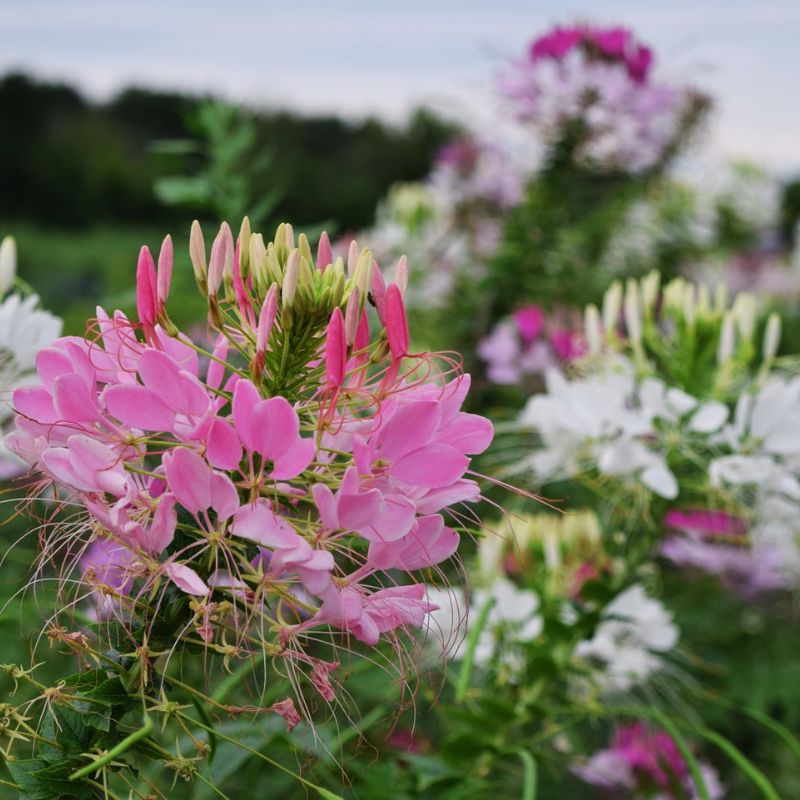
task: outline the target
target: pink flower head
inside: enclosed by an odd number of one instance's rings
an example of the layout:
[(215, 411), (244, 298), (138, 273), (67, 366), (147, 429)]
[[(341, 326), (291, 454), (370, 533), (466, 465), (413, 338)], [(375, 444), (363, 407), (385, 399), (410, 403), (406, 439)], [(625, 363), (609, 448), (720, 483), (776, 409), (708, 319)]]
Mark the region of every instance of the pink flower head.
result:
[(544, 312), (541, 307), (535, 304), (530, 304), (513, 312), (512, 317), (520, 335), (527, 345), (540, 336), (544, 328), (545, 316)]
[[(83, 578), (64, 583), (80, 596), (94, 595), (100, 616), (115, 614), (134, 648), (141, 646), (166, 609), (179, 616), (170, 649), (192, 659), (200, 642), (211, 659), (235, 646), (245, 658), (255, 652), (292, 660), (292, 674), (304, 676), (328, 700), (336, 699), (329, 673), (338, 662), (318, 655), (330, 641), (331, 655), (356, 639), (370, 646), (422, 625), (432, 607), (412, 573), (436, 566), (456, 553), (460, 535), (445, 523), (447, 507), (479, 498), (479, 484), (467, 475), (471, 457), (489, 446), (494, 431), (487, 419), (461, 411), (471, 382), (459, 373), (446, 383), (420, 375), (420, 364), (435, 364), (434, 354), (409, 355), (409, 331), (403, 296), (408, 266), (400, 259), (395, 283), (387, 288), (375, 268), (369, 288), (357, 244), (349, 249), (350, 274), (333, 254), (326, 236), (320, 239), (316, 273), (309, 270), (308, 244), (284, 225), (263, 251), (257, 234), (247, 276), (241, 271), (242, 241), (235, 248), (229, 226), (221, 225), (206, 268), (199, 226), (194, 226), (190, 247), (199, 286), (208, 301), (208, 328), (196, 342), (179, 332), (166, 314), (174, 257), (171, 238), (164, 239), (157, 271), (148, 250), (142, 249), (137, 268), (137, 304), (141, 325), (99, 309), (86, 337), (63, 337), (36, 355), (38, 382), (15, 390), (16, 430), (8, 439), (9, 447), (43, 475), (38, 487), (51, 483), (71, 515), (68, 524), (44, 525), (45, 553), (75, 553)], [(287, 703), (273, 709), (294, 725), (297, 711)], [(370, 331), (371, 300), (378, 314)], [(169, 602), (180, 592), (192, 601)]]
[(672, 529), (687, 531), (695, 531), (712, 536), (726, 536), (741, 537), (745, 535), (747, 531), (746, 521), (740, 517), (736, 517), (722, 511), (704, 510), (700, 509), (692, 510), (670, 509), (666, 514), (664, 520), (665, 526)]

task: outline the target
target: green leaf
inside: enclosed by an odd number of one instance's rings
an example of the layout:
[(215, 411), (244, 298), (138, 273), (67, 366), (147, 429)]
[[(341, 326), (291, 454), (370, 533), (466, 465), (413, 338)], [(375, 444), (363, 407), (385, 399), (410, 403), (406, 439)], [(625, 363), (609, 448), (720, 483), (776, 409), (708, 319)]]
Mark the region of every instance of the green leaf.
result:
[(50, 764), (39, 758), (8, 762), (7, 766), (15, 782), (20, 788), (19, 800), (60, 800), (65, 797), (71, 800), (81, 800), (93, 797), (93, 789), (86, 784), (70, 782), (68, 776), (75, 766), (75, 760), (65, 760), (55, 764)]

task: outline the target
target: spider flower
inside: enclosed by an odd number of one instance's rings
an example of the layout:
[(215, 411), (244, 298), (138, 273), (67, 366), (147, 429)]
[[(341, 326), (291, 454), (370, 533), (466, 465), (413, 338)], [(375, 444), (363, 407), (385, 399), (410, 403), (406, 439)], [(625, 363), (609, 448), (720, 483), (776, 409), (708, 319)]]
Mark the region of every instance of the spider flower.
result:
[(321, 240), (316, 264), (306, 237), (281, 224), (269, 245), (245, 223), (236, 243), (225, 223), (213, 243), (208, 266), (200, 226), (193, 225), (190, 249), (200, 290), (206, 295), (213, 353), (174, 328), (166, 304), (172, 273), (172, 243), (167, 237), (157, 262), (144, 247), (137, 268), (138, 321), (100, 309), (87, 337), (63, 337), (36, 354), (38, 382), (15, 391), (16, 429), (7, 445), (42, 476), (37, 486), (55, 485), (66, 506), (80, 509), (81, 524), (48, 525), (43, 550), (84, 576), (78, 584), (93, 590), (99, 616), (138, 623), (127, 628), (145, 635), (158, 620), (165, 597), (174, 599), (186, 614), (180, 639), (203, 642), (210, 650), (245, 659), (257, 651), (306, 669), (309, 682), (329, 701), (333, 696), (328, 676), (338, 662), (321, 658), (319, 641), (343, 647), (350, 635), (370, 646), (422, 625), (433, 608), (414, 572), (434, 568), (456, 552), (460, 536), (448, 523), (450, 506), (478, 499), (479, 486), (468, 474), (471, 457), (487, 448), (494, 433), (487, 419), (461, 411), (470, 377), (428, 353), (411, 354), (402, 288), (390, 283), (385, 293), (385, 314), (369, 323), (372, 276), (376, 269), (370, 252), (352, 247), (348, 265), (333, 256), (326, 236)]

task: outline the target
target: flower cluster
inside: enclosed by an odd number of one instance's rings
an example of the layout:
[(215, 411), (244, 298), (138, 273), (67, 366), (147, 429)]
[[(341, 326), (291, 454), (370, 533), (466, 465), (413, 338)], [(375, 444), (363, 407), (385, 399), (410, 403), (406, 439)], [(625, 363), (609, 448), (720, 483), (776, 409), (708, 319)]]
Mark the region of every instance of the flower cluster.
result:
[(520, 384), (526, 376), (541, 374), (569, 363), (585, 354), (586, 348), (582, 330), (570, 324), (566, 314), (555, 313), (549, 318), (541, 307), (535, 304), (529, 304), (518, 309), (507, 319), (500, 322), (490, 331), (489, 335), (479, 342), (477, 352), (486, 365), (487, 376), (493, 383), (509, 385)]
[(606, 294), (602, 316), (591, 306), (586, 311), (586, 335), (590, 353), (572, 378), (553, 371), (547, 373), (547, 393), (532, 397), (518, 419), (522, 427), (536, 430), (543, 443), (518, 466), (531, 470), (540, 482), (572, 478), (602, 492), (612, 508), (646, 492), (665, 533), (664, 554), (680, 564), (697, 567), (721, 577), (746, 595), (794, 584), (800, 575), (800, 553), (793, 523), (800, 500), (800, 449), (795, 431), (800, 400), (800, 381), (774, 370), (781, 320), (773, 314), (766, 323), (760, 364), (754, 340), (758, 319), (754, 297), (742, 294), (729, 309), (722, 292), (712, 301), (709, 292), (678, 279), (660, 290), (654, 274), (640, 282), (630, 281), (625, 291), (617, 284)]
[(662, 654), (670, 653), (677, 645), (679, 633), (671, 615), (657, 599), (649, 597), (641, 585), (636, 584), (627, 588), (602, 610), (602, 618), (591, 639), (580, 642), (575, 651), (576, 658), (595, 664), (594, 677), (602, 690), (610, 692), (622, 692), (642, 684), (663, 666)]
[(650, 49), (638, 44), (630, 30), (579, 25), (571, 28), (558, 28), (533, 42), (526, 56), (509, 66), (500, 77), (498, 88), (511, 102), (518, 118), (535, 125), (547, 143), (554, 144), (574, 138), (577, 162), (593, 168), (638, 173), (660, 164), (689, 127), (695, 123), (706, 101), (689, 89), (669, 85), (653, 79), (651, 70), (653, 58)]
[(453, 140), (441, 150), (425, 183), (400, 185), (394, 188), (379, 207), (375, 226), (369, 233), (369, 240), (379, 263), (397, 259), (401, 252), (408, 256), (410, 267), (409, 298), (417, 308), (437, 308), (446, 304), (460, 280), (472, 280), (482, 277), (485, 260), (494, 253), (499, 244), (505, 215), (521, 201), (528, 168), (515, 162), (507, 149), (472, 135)]
[[(15, 389), (34, 379), (35, 354), (39, 348), (51, 344), (61, 333), (61, 320), (39, 307), (39, 298), (34, 294), (25, 295), (19, 292), (12, 291), (16, 275), (16, 245), (13, 238), (5, 236), (0, 245), (0, 321), (0, 432), (4, 431), (13, 416), (9, 401)], [(25, 468), (25, 464), (4, 446), (4, 437), (0, 436), (0, 481), (19, 475)]]
[[(696, 800), (701, 797), (686, 761), (672, 737), (664, 731), (648, 729), (643, 723), (637, 722), (620, 728), (615, 732), (610, 747), (595, 753), (584, 762), (575, 764), (573, 770), (580, 778), (613, 798), (674, 800), (680, 796)], [(700, 776), (710, 800), (722, 800), (726, 793), (714, 768), (707, 762), (699, 761)], [(681, 793), (675, 795), (676, 783)]]
[[(85, 524), (54, 525), (45, 543), (45, 553), (80, 565), (83, 586), (93, 589), (101, 616), (153, 625), (167, 596), (188, 596), (182, 637), (227, 657), (248, 658), (255, 650), (305, 669), (323, 698), (333, 700), (329, 674), (336, 664), (306, 653), (303, 646), (336, 628), (371, 646), (423, 621), (432, 608), (424, 583), (409, 581), (406, 574), (435, 566), (454, 554), (460, 538), (443, 516), (449, 506), (478, 498), (478, 484), (467, 476), (471, 455), (485, 450), (493, 436), (490, 422), (460, 410), (469, 388), (469, 375), (442, 373), (431, 354), (411, 354), (403, 295), (406, 279), (402, 261), (395, 282), (386, 286), (370, 252), (352, 245), (346, 260), (334, 257), (324, 233), (314, 259), (306, 237), (281, 224), (274, 241), (266, 244), (245, 219), (237, 241), (223, 223), (207, 260), (200, 225), (193, 225), (189, 250), (199, 287), (208, 300), (210, 330), (217, 336), (211, 353), (175, 329), (166, 309), (173, 264), (172, 239), (165, 239), (156, 263), (144, 247), (137, 266), (137, 321), (98, 309), (91, 337), (64, 337), (36, 354), (39, 383), (15, 391), (16, 429), (8, 445), (85, 513)], [(367, 314), (367, 298), (375, 305), (374, 332)]]

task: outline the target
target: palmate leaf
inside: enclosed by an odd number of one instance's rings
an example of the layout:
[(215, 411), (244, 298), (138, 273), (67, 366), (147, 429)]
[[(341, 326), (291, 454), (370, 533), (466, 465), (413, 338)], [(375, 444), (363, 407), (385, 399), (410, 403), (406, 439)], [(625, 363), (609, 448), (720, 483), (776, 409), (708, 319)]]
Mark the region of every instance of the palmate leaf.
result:
[(20, 790), (19, 800), (60, 800), (65, 797), (74, 800), (81, 800), (95, 796), (94, 790), (88, 784), (71, 782), (68, 777), (78, 764), (75, 760), (66, 759), (54, 764), (39, 758), (35, 758), (6, 763), (9, 771)]

